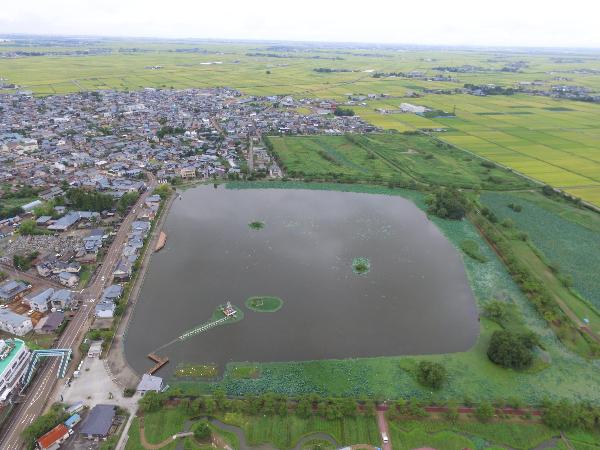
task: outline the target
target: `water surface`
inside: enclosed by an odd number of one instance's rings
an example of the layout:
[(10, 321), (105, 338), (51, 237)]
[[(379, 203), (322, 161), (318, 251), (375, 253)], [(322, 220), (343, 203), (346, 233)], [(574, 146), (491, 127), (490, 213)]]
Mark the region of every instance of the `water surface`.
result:
[[(180, 362), (225, 364), (230, 361), (251, 361), (266, 362), (453, 352), (466, 350), (473, 345), (478, 333), (477, 312), (461, 259), (452, 245), (413, 203), (400, 197), (328, 191), (275, 189), (228, 190), (223, 187), (202, 186), (187, 191), (173, 205), (165, 226), (168, 237), (166, 248), (153, 256), (129, 327), (125, 345), (126, 357), (135, 370), (144, 373), (152, 364), (146, 355), (184, 332), (207, 320), (216, 306), (228, 300), (242, 308), (247, 297), (258, 295), (278, 296), (284, 300), (283, 308), (275, 313), (260, 313), (245, 309), (245, 319), (234, 324), (218, 327), (161, 351), (172, 361), (158, 374), (167, 376)], [(372, 270), (366, 275), (354, 275), (351, 262), (357, 257), (368, 257)], [(251, 230), (248, 224), (256, 220), (266, 223), (262, 230)]]

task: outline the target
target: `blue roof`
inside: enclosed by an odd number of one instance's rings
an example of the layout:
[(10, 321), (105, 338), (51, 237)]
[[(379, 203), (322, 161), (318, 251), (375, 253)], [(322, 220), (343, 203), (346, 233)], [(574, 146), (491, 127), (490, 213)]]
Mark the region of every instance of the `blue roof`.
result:
[(81, 419), (80, 415), (76, 413), (67, 419), (64, 423), (68, 428), (71, 428), (78, 423)]

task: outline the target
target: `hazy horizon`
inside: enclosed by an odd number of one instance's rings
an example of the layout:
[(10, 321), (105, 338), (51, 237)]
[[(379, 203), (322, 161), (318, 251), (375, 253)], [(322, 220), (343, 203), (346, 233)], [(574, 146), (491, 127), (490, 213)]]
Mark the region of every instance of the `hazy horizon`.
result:
[(3, 35), (18, 34), (63, 37), (86, 37), (206, 40), (230, 40), (350, 43), (362, 44), (481, 47), (577, 48), (600, 49), (600, 29), (595, 22), (600, 6), (585, 0), (572, 0), (567, 6), (562, 2), (506, 0), (496, 9), (472, 0), (457, 0), (452, 3), (433, 0), (427, 3), (380, 2), (372, 7), (356, 0), (320, 2), (315, 0), (304, 0), (299, 8), (289, 3), (284, 7), (272, 0), (260, 0), (250, 3), (237, 0), (229, 0), (203, 5), (183, 0), (173, 0), (167, 4), (153, 0), (142, 0), (87, 2), (72, 0), (58, 0), (51, 2), (32, 0), (24, 4), (7, 4), (0, 11), (0, 29)]

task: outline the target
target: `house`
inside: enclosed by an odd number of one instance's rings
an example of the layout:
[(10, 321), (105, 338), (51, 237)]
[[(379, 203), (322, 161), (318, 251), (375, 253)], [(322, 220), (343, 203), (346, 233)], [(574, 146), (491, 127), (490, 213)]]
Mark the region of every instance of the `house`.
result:
[(25, 302), (29, 305), (30, 309), (43, 313), (49, 310), (50, 299), (54, 293), (54, 288), (48, 288), (36, 294), (25, 299)]
[(137, 387), (136, 392), (142, 396), (146, 393), (151, 391), (156, 392), (162, 392), (168, 388), (164, 383), (162, 378), (148, 374), (143, 374), (141, 379)]
[(113, 405), (98, 404), (92, 408), (88, 415), (82, 424), (80, 429), (80, 433), (89, 439), (104, 438), (108, 436), (114, 420), (116, 412), (115, 406)]
[(39, 193), (39, 197), (44, 200), (48, 201), (53, 199), (64, 195), (64, 191), (59, 187), (54, 187), (47, 189)]
[(180, 176), (183, 178), (195, 178), (196, 176), (196, 169), (193, 167), (182, 167), (184, 168), (180, 168)]
[(9, 303), (20, 298), (25, 291), (31, 288), (31, 285), (26, 284), (22, 281), (8, 280), (0, 285), (0, 301), (4, 303)]
[(100, 356), (102, 352), (102, 345), (103, 341), (99, 340), (101, 341), (92, 341), (88, 350), (87, 356), (90, 358), (95, 358)]
[(0, 309), (0, 329), (7, 332), (18, 336), (22, 336), (28, 333), (33, 329), (33, 325), (31, 320), (29, 317), (15, 313), (13, 311), (6, 309)]
[(36, 441), (40, 450), (55, 450), (59, 448), (61, 444), (65, 442), (70, 436), (69, 429), (65, 425), (61, 423), (45, 434)]
[(116, 309), (116, 303), (109, 301), (100, 301), (95, 307), (95, 316), (99, 318), (110, 318), (114, 317), (114, 313)]
[(122, 286), (115, 284), (108, 286), (104, 291), (101, 297), (101, 301), (108, 301), (115, 302), (121, 297), (123, 290)]
[(113, 277), (115, 280), (126, 281), (130, 278), (131, 274), (132, 274), (133, 264), (129, 258), (123, 257), (118, 262), (117, 266), (113, 272)]
[(79, 277), (73, 273), (69, 272), (61, 272), (59, 275), (59, 282), (65, 286), (70, 287), (76, 287), (79, 282)]
[(63, 323), (65, 318), (65, 313), (56, 311), (50, 313), (46, 318), (45, 322), (40, 328), (40, 333), (51, 333), (57, 330)]
[(54, 293), (50, 299), (51, 307), (58, 309), (65, 309), (70, 307), (73, 300), (73, 296), (72, 292), (66, 289), (62, 289), (54, 292)]

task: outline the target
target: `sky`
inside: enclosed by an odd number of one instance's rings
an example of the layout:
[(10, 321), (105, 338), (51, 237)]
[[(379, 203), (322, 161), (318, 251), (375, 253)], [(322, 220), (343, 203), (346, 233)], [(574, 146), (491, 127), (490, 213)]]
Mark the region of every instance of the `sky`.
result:
[(184, 38), (316, 41), (438, 45), (561, 47), (585, 47), (600, 48), (600, 27), (597, 23), (600, 11), (600, 1), (596, 0), (477, 0), (342, 0), (137, 0), (30, 0), (16, 1), (2, 0), (0, 11), (0, 34), (20, 33), (31, 34)]

